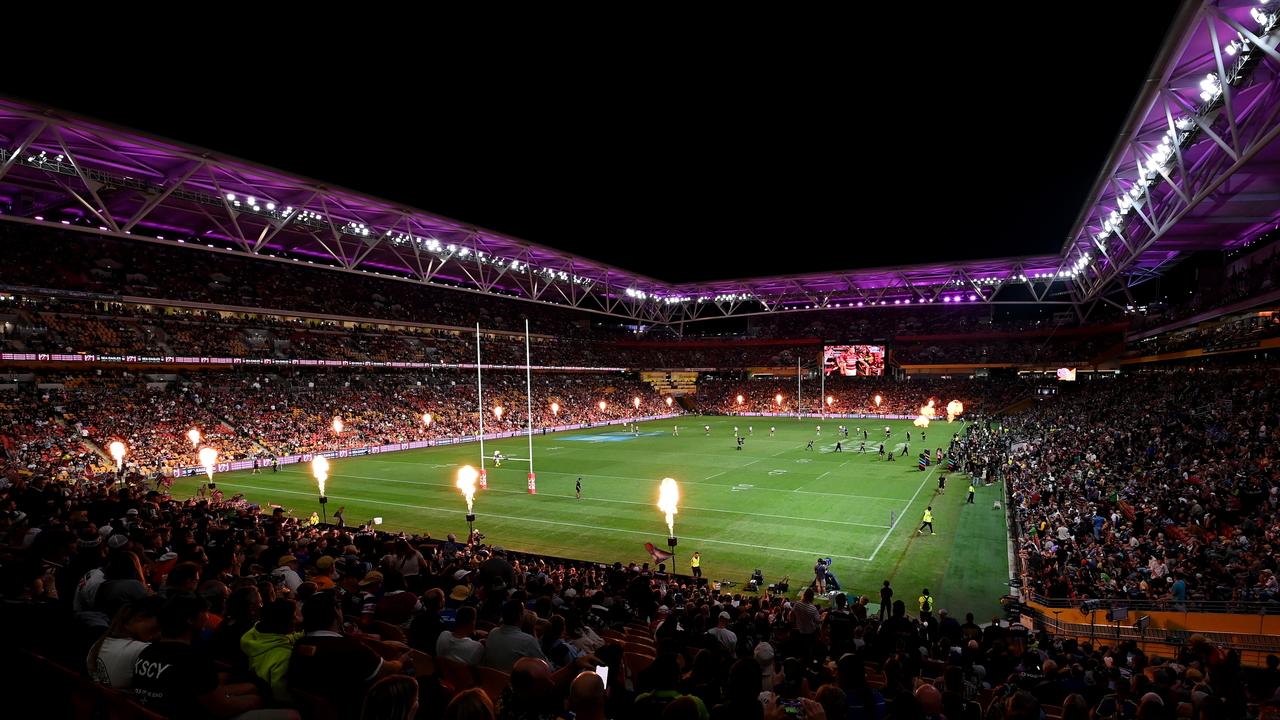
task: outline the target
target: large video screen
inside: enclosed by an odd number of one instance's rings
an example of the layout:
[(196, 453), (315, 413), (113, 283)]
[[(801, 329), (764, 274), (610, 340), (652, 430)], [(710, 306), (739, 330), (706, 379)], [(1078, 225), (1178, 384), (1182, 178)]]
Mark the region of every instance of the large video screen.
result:
[(828, 375), (834, 374), (846, 376), (882, 376), (884, 371), (885, 347), (877, 345), (837, 345), (839, 346), (824, 346), (824, 373)]

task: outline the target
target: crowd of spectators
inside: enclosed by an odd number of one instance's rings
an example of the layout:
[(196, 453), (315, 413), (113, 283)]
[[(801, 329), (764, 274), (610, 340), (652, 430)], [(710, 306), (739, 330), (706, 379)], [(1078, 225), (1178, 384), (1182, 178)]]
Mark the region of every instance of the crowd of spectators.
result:
[[(0, 390), (0, 435), (6, 467), (52, 466), (57, 459), (61, 469), (78, 476), (107, 461), (84, 446), (86, 439), (104, 451), (113, 440), (125, 442), (129, 466), (152, 472), (198, 465), (198, 447), (217, 448), (220, 462), (258, 458), (265, 464), (271, 457), (326, 450), (470, 436), (479, 432), (474, 372), (458, 370), (426, 372), (393, 371), (357, 372), (316, 369), (282, 369), (274, 373), (221, 369), (185, 377), (167, 374), (149, 375), (101, 371), (88, 376), (24, 375)], [(598, 423), (684, 411), (674, 399), (670, 404), (653, 387), (623, 373), (539, 373), (532, 376), (535, 431), (556, 426)], [(513, 370), (485, 372), (485, 432), (514, 432), (526, 429), (526, 376)], [(191, 443), (187, 432), (194, 428), (202, 434), (199, 446)], [(342, 419), (342, 432), (333, 431), (333, 418)]]
[(1273, 519), (1280, 508), (1280, 432), (1280, 378), (1273, 363), (1212, 369), (1182, 368), (1128, 374), (1075, 385), (1064, 383), (1058, 396), (1006, 421), (999, 431), (977, 430), (961, 443), (962, 456), (1007, 480), (1023, 564), (1032, 591), (1040, 595), (1073, 600), (1115, 598), (1185, 608), (1190, 601), (1280, 603), (1280, 585), (1277, 581), (1280, 528)]
[(1273, 309), (1260, 312), (1256, 311), (1228, 317), (1187, 329), (1172, 331), (1128, 343), (1127, 352), (1131, 355), (1150, 355), (1198, 349), (1208, 352), (1231, 350), (1253, 347), (1259, 341), (1280, 335), (1280, 315)]
[[(800, 387), (800, 412), (817, 413), (821, 410), (834, 414), (914, 415), (933, 398), (938, 417), (945, 419), (945, 405), (952, 400), (962, 401), (968, 413), (995, 413), (1033, 390), (1031, 385), (1020, 381), (1000, 379), (934, 378), (912, 376), (902, 382), (883, 378), (829, 378), (824, 386), (807, 380)], [(797, 386), (794, 378), (776, 378), (772, 379), (717, 376), (702, 380), (698, 387), (697, 403), (702, 412), (722, 414), (753, 413), (796, 413)], [(882, 399), (879, 405), (874, 402), (877, 395)]]
[[(564, 718), (761, 720), (843, 718), (1040, 720), (1042, 709), (1061, 717), (1240, 718), (1276, 693), (1280, 673), (1242, 669), (1239, 656), (1195, 637), (1173, 657), (1150, 657), (1135, 643), (1082, 643), (947, 609), (944, 602), (916, 600), (914, 588), (898, 588), (879, 613), (866, 596), (837, 593), (819, 602), (810, 587), (782, 595), (729, 594), (647, 563), (620, 561), (608, 566), (526, 555), (425, 533), (398, 536), (297, 521), (279, 509), (265, 511), (241, 501), (180, 500), (106, 479), (66, 485), (37, 474), (0, 481), (0, 590), (8, 623), (7, 657), (31, 651), (168, 718)], [(27, 662), (6, 674), (40, 683), (38, 664)], [(42, 711), (56, 715), (69, 698), (40, 698)], [(608, 689), (596, 672), (608, 667)]]
[(1040, 336), (1016, 335), (987, 339), (952, 337), (944, 339), (906, 341), (893, 346), (892, 360), (905, 365), (929, 365), (957, 363), (974, 364), (1033, 363), (1088, 364), (1106, 350), (1119, 347), (1123, 340), (1118, 332), (1094, 335)]
[[(156, 356), (194, 356), (365, 361), (406, 361), (454, 364), (475, 362), (475, 336), (470, 330), (349, 323), (335, 321), (101, 301), (23, 297), (13, 297), (7, 307), (24, 312), (30, 323), (19, 323), (6, 336), (8, 350), (29, 352)], [(726, 369), (752, 367), (793, 367), (798, 359), (806, 362), (820, 352), (821, 341), (812, 339), (743, 342), (694, 338), (639, 341), (545, 334), (546, 329), (535, 324), (530, 353), (534, 365), (598, 367)], [(969, 335), (903, 336), (903, 341), (890, 344), (892, 361), (905, 364), (1059, 362), (1069, 364), (1085, 363), (1121, 342), (1118, 332), (1056, 335), (1043, 329), (1034, 332)], [(494, 364), (524, 364), (525, 351), (523, 334), (482, 333), (482, 360)]]
[(1234, 259), (1228, 259), (1229, 264), (1221, 274), (1206, 273), (1202, 276), (1209, 279), (1183, 297), (1176, 297), (1147, 308), (1147, 312), (1133, 317), (1133, 329), (1146, 329), (1168, 324), (1207, 311), (1268, 293), (1280, 288), (1280, 252), (1276, 252), (1276, 232), (1261, 243), (1250, 246), (1246, 254)]

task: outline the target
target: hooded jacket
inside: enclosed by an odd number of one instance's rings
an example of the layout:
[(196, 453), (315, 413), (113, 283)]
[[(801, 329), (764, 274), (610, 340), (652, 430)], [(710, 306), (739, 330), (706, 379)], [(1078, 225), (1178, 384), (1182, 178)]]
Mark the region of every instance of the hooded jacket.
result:
[(249, 668), (260, 678), (270, 685), (272, 698), (278, 701), (289, 701), (287, 674), (294, 644), (304, 634), (300, 632), (287, 634), (267, 633), (261, 632), (256, 624), (241, 637), (240, 647), (248, 659)]

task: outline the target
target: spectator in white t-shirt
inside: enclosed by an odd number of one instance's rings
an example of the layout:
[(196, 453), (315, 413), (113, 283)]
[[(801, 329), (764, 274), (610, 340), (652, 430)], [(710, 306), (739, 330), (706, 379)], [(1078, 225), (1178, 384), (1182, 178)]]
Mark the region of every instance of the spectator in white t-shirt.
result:
[(132, 687), (134, 663), (138, 656), (159, 634), (157, 614), (163, 602), (159, 597), (151, 596), (130, 602), (118, 610), (107, 632), (92, 647), (87, 658), (87, 669), (91, 677), (97, 682), (108, 687), (126, 690)]
[(285, 585), (292, 594), (297, 591), (298, 587), (303, 581), (298, 571), (300, 566), (296, 557), (290, 554), (284, 556), (279, 559), (277, 568), (273, 570), (272, 575), (282, 577)]
[(474, 639), (476, 620), (476, 609), (469, 606), (463, 606), (456, 611), (455, 627), (452, 631), (446, 630), (441, 632), (437, 640), (435, 649), (437, 657), (446, 657), (471, 666), (479, 665), (483, 657), (485, 649), (484, 644)]
[(706, 634), (713, 636), (728, 652), (732, 653), (735, 651), (737, 643), (737, 637), (735, 633), (727, 628), (732, 619), (731, 615), (725, 611), (719, 613), (717, 626), (708, 630)]

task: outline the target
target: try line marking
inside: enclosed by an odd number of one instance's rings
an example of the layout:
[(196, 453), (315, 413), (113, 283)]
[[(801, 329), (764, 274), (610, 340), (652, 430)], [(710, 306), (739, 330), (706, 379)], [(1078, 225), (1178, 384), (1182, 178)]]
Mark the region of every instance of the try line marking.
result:
[(931, 470), (926, 475), (911, 498), (904, 507), (902, 513), (899, 513), (893, 524), (886, 532), (884, 536), (873, 552), (869, 561), (874, 559), (877, 554), (896, 526), (900, 521), (903, 514), (907, 511), (929, 479), (941, 464), (935, 464)]
[[(796, 549), (727, 541), (689, 536), (681, 536), (686, 539), (712, 544), (759, 549), (803, 555), (838, 557), (844, 559), (866, 561), (871, 559), (855, 556), (843, 555), (820, 551)], [(510, 516), (485, 512), (485, 516), (524, 523), (535, 523), (619, 533), (623, 533), (653, 537), (655, 533), (648, 531), (639, 531), (526, 517)], [(455, 516), (459, 513), (456, 508), (449, 509), (376, 500), (352, 496), (328, 495), (328, 498), (356, 502), (422, 510)], [(255, 490), (265, 493), (280, 493), (310, 497), (315, 497), (314, 492), (293, 491), (276, 488), (269, 488), (235, 482), (222, 481), (225, 486)]]

